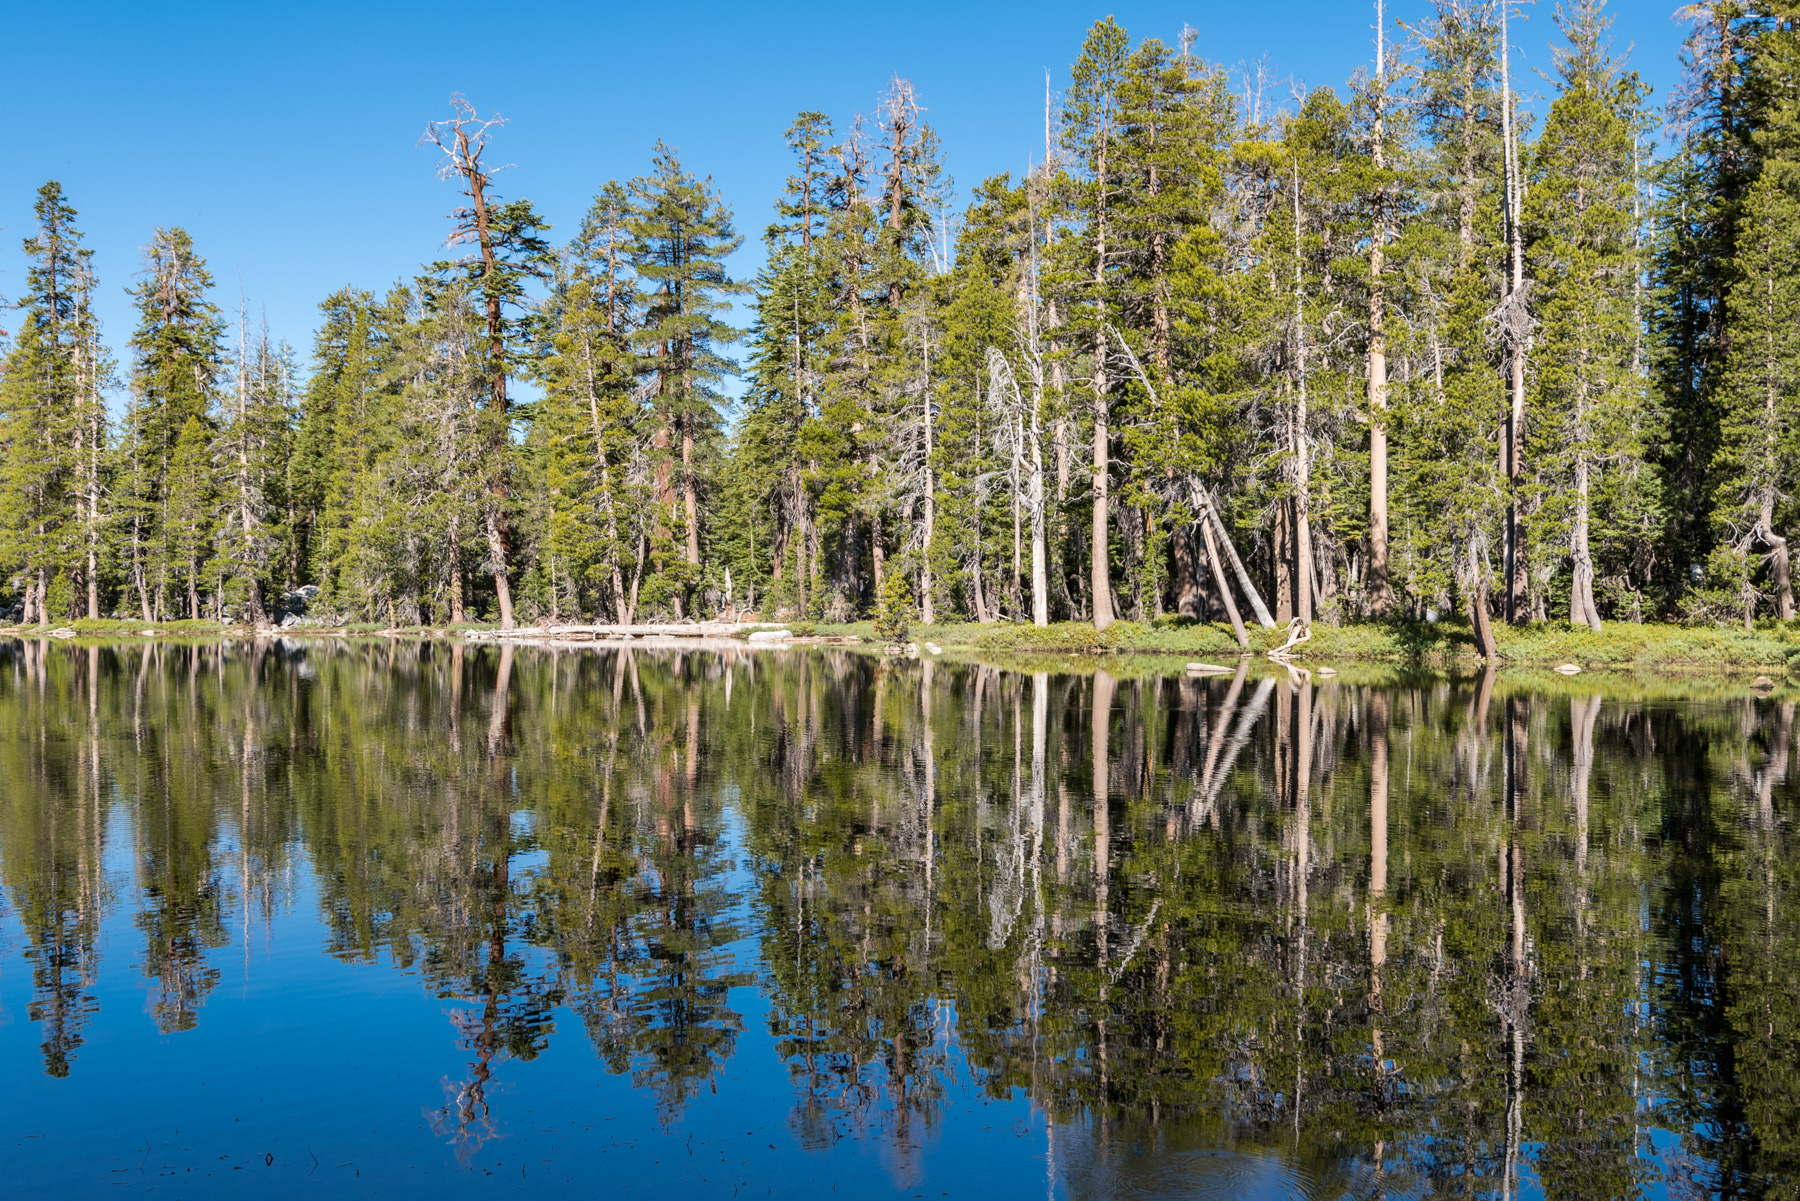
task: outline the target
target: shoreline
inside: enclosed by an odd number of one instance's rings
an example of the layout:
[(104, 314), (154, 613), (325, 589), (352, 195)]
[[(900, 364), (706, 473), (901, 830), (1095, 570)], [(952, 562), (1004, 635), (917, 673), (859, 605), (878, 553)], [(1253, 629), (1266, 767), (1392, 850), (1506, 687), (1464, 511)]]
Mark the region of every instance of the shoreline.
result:
[[(286, 638), (291, 640), (385, 638), (457, 640), (476, 645), (603, 646), (838, 646), (882, 654), (890, 642), (875, 636), (872, 623), (753, 622), (642, 623), (628, 627), (597, 625), (530, 626), (508, 631), (486, 625), (381, 627), (372, 624), (308, 625), (262, 630), (213, 622), (81, 621), (61, 626), (0, 626), (0, 637), (81, 640)], [(1766, 622), (1753, 631), (1658, 624), (1612, 623), (1600, 634), (1555, 623), (1518, 627), (1496, 626), (1500, 669), (1552, 668), (1571, 663), (1586, 671), (1725, 673), (1759, 672), (1777, 680), (1800, 673), (1800, 622)], [(1259, 661), (1285, 640), (1283, 630), (1251, 629), (1249, 649), (1240, 648), (1228, 626), (1162, 621), (1154, 623), (1119, 622), (1102, 632), (1083, 622), (1050, 625), (949, 623), (914, 627), (904, 641), (965, 657), (999, 656), (1062, 660), (1199, 659), (1230, 667), (1245, 656)], [(1469, 628), (1464, 622), (1315, 623), (1311, 640), (1292, 649), (1291, 660), (1299, 668), (1343, 664), (1412, 668), (1480, 670)]]

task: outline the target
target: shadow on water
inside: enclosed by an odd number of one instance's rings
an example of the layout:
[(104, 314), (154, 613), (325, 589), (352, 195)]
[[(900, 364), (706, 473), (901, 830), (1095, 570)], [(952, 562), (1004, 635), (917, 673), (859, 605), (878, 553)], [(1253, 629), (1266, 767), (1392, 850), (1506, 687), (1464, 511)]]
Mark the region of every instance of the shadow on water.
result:
[[(151, 1187), (153, 1168), (362, 1173), (405, 1196), (514, 1171), (712, 1196), (727, 1184), (1055, 1197), (1776, 1195), (1800, 1174), (1800, 873), (1793, 850), (1795, 699), (1696, 685), (1691, 695), (1554, 676), (1313, 675), (1249, 668), (1208, 679), (883, 660), (841, 651), (521, 650), (436, 643), (296, 644), (70, 646), (18, 641), (0, 649), (0, 1011), (0, 1059), (23, 1081), (8, 1122), (47, 1127), (14, 1153), (37, 1178)], [(328, 1096), (324, 1144), (250, 1154), (230, 1140), (250, 1078), (270, 1113), (311, 1113)], [(203, 1134), (144, 1136), (143, 1112)]]

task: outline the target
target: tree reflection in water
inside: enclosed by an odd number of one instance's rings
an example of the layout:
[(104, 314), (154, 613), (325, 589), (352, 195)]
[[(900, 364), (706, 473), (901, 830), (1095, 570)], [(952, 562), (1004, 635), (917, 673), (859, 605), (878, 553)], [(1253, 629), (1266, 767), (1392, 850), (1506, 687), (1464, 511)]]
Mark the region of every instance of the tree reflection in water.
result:
[[(1717, 688), (1509, 678), (1238, 672), (1214, 678), (895, 661), (843, 651), (468, 648), (436, 642), (301, 644), (279, 641), (119, 648), (8, 643), (0, 664), (0, 878), (33, 993), (28, 1015), (51, 1076), (79, 1072), (101, 972), (141, 972), (153, 1029), (172, 1036), (202, 1023), (223, 955), (312, 883), (330, 958), (412, 971), (444, 1004), (467, 1071), (444, 1085), (432, 1127), (466, 1159), (512, 1121), (495, 1089), (508, 1064), (587, 1045), (667, 1123), (746, 1064), (743, 989), (755, 989), (792, 1096), (788, 1124), (800, 1146), (821, 1151), (847, 1135), (880, 1140), (895, 1185), (913, 1186), (961, 1091), (1028, 1099), (1050, 1186), (1077, 1195), (1237, 1188), (1259, 1171), (1316, 1195), (1624, 1195), (1653, 1188), (1761, 1196), (1800, 1176), (1800, 937), (1789, 913), (1800, 892), (1793, 841), (1795, 700)], [(137, 952), (107, 964), (101, 922), (115, 912), (136, 922)]]

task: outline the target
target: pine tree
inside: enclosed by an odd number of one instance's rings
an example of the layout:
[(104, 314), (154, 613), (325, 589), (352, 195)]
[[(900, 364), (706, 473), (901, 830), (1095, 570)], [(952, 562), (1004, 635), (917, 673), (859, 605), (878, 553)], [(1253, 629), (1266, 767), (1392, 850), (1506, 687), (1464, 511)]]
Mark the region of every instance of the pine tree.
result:
[[(643, 324), (630, 335), (653, 381), (656, 503), (666, 523), (658, 533), (660, 560), (651, 601), (666, 600), (684, 614), (701, 577), (701, 460), (719, 428), (720, 382), (735, 366), (721, 350), (737, 333), (721, 319), (731, 296), (747, 289), (730, 278), (724, 262), (742, 243), (711, 179), (700, 180), (684, 168), (675, 149), (658, 143), (651, 173), (630, 182), (626, 259), (643, 283)], [(682, 552), (675, 551), (672, 539), (678, 530), (683, 540)]]
[[(194, 422), (187, 460), (198, 469), (201, 442), (207, 441), (224, 360), (222, 345), (224, 330), (217, 309), (206, 296), (213, 280), (185, 230), (175, 227), (157, 230), (146, 250), (142, 282), (130, 290), (140, 317), (132, 339), (133, 367), (126, 434), (120, 446), (120, 493), (115, 527), (129, 591), (135, 595), (146, 621), (173, 613), (172, 589), (179, 583), (199, 584), (193, 578), (177, 579), (191, 556), (176, 547), (171, 503), (177, 445)], [(179, 481), (191, 500), (203, 491), (191, 475)], [(190, 536), (199, 515), (188, 514), (182, 537)], [(191, 547), (195, 565), (199, 560), (198, 547)]]
[(51, 582), (64, 575), (85, 581), (94, 598), (87, 615), (97, 616), (98, 486), (96, 450), (104, 441), (105, 417), (101, 391), (110, 370), (99, 344), (90, 301), (94, 285), (90, 258), (60, 185), (52, 181), (40, 187), (34, 208), (37, 232), (23, 243), (30, 262), (24, 295), (17, 304), (24, 316), (0, 379), (0, 444), (0, 565), (23, 582), (23, 620), (48, 622), (74, 616), (49, 604)]
[(1622, 74), (1607, 54), (1602, 0), (1580, 0), (1556, 15), (1569, 44), (1557, 54), (1559, 91), (1534, 150), (1525, 220), (1532, 275), (1540, 291), (1531, 451), (1542, 496), (1533, 523), (1534, 544), (1566, 550), (1572, 562), (1570, 622), (1600, 630), (1601, 618), (1595, 595), (1597, 560), (1616, 566), (1621, 589), (1635, 592), (1649, 582), (1642, 569), (1653, 559), (1658, 485), (1652, 473), (1638, 469), (1657, 426), (1646, 380), (1638, 368), (1636, 285), (1640, 275), (1633, 175), (1642, 88), (1635, 74)]
[(491, 129), (505, 122), (499, 115), (483, 120), (460, 94), (451, 99), (455, 117), (428, 125), (425, 137), (444, 152), (439, 177), (456, 180), (469, 203), (452, 214), (454, 225), (449, 244), (473, 244), (476, 253), (460, 261), (435, 264), (438, 275), (462, 274), (481, 296), (485, 313), (486, 337), (483, 360), (490, 391), (481, 416), (482, 470), (487, 493), (482, 519), (501, 627), (515, 626), (511, 589), (512, 555), (509, 511), (513, 413), (509, 385), (517, 360), (531, 342), (529, 322), (521, 318), (529, 282), (549, 277), (553, 255), (543, 235), (548, 229), (528, 200), (504, 202), (492, 190), (492, 172), (482, 162)]
[[(1800, 511), (1794, 502), (1800, 489), (1800, 201), (1777, 171), (1766, 170), (1748, 192), (1738, 223), (1734, 279), (1726, 322), (1730, 348), (1721, 389), (1721, 446), (1712, 514), (1721, 535), (1741, 553), (1759, 544), (1768, 548), (1776, 615), (1785, 622), (1795, 616), (1788, 536)], [(1745, 624), (1753, 615), (1746, 607)]]
[(213, 446), (215, 432), (210, 422), (200, 415), (190, 416), (176, 440), (165, 477), (162, 532), (162, 571), (170, 588), (185, 592), (185, 617), (198, 620), (202, 617), (202, 594), (214, 580), (213, 537), (218, 518), (218, 491)]
[(626, 260), (629, 198), (623, 185), (610, 181), (593, 201), (576, 237), (563, 252), (557, 284), (547, 312), (553, 350), (541, 367), (546, 393), (533, 429), (542, 446), (546, 472), (548, 583), (553, 612), (560, 614), (564, 596), (574, 609), (609, 609), (617, 622), (631, 623), (645, 565), (645, 549), (649, 533), (636, 384), (637, 361), (630, 340), (641, 306)]
[(1118, 248), (1110, 222), (1119, 187), (1117, 145), (1122, 126), (1122, 95), (1129, 54), (1128, 34), (1109, 17), (1091, 27), (1072, 72), (1064, 119), (1065, 145), (1080, 170), (1078, 210), (1083, 221), (1080, 237), (1070, 242), (1078, 258), (1077, 274), (1085, 277), (1069, 319), (1091, 347), (1092, 439), (1092, 475), (1090, 561), (1091, 610), (1095, 629), (1104, 630), (1114, 622), (1110, 546), (1110, 435), (1112, 377), (1106, 327), (1114, 317), (1112, 297)]

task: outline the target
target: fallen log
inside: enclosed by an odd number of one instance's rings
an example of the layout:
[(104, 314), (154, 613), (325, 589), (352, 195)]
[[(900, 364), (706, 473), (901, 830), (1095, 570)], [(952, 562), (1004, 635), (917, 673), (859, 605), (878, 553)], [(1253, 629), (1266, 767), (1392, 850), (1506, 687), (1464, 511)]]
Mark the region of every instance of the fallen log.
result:
[(709, 638), (733, 637), (755, 631), (785, 629), (775, 623), (687, 622), (677, 623), (606, 624), (535, 626), (493, 630), (469, 630), (463, 635), (467, 641), (492, 641), (553, 638), (572, 639), (634, 638), (658, 636), (664, 637)]

